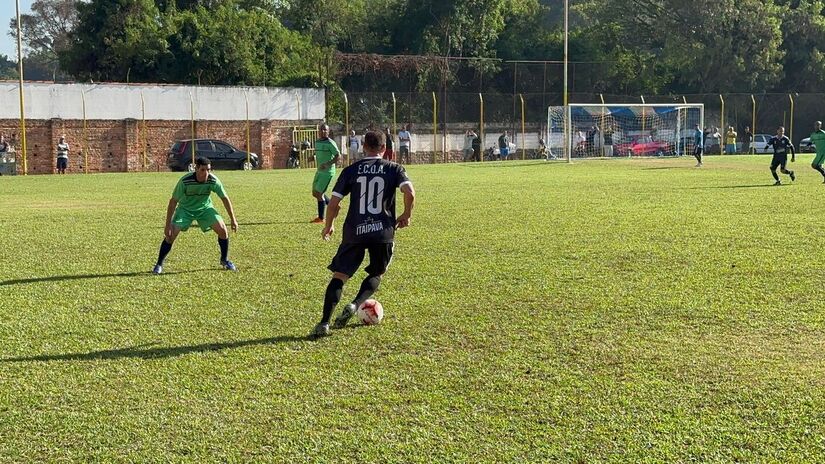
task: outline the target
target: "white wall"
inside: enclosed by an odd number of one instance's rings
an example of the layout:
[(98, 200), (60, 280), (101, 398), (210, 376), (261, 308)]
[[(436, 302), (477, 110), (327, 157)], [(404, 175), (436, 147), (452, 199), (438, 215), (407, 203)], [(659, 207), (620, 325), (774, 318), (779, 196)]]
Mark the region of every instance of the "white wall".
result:
[[(78, 84), (24, 83), (25, 115), (27, 119), (83, 119), (83, 95), (85, 95), (86, 118), (106, 120), (141, 119), (141, 93), (145, 103), (145, 118), (155, 120), (190, 120), (190, 92), (194, 105), (195, 120), (246, 120), (246, 94), (249, 102), (249, 120), (282, 120), (323, 119), (325, 115), (324, 89), (243, 87), (205, 87), (172, 85)], [(18, 84), (13, 82), (0, 82), (0, 119), (16, 119), (20, 117)]]

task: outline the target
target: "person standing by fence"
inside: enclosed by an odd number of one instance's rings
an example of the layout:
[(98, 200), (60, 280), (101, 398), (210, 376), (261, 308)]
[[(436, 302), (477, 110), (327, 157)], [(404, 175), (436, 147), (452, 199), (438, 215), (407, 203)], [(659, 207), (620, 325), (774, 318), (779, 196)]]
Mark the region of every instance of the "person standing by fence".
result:
[(753, 134), (749, 126), (746, 126), (744, 131), (743, 138), (743, 152), (747, 154), (751, 154), (751, 146), (753, 139)]
[(385, 132), (386, 141), (385, 144), (386, 146), (383, 158), (389, 161), (394, 161), (394, 144), (393, 135), (389, 127), (386, 127), (384, 132)]
[(56, 165), (58, 174), (65, 174), (66, 170), (68, 166), (68, 162), (69, 144), (65, 140), (65, 136), (61, 136), (57, 145), (57, 161)]
[(411, 163), (411, 136), (408, 125), (404, 125), (398, 135), (399, 139), (399, 163)]
[(726, 133), (726, 154), (732, 155), (736, 153), (736, 145), (737, 133), (734, 129), (733, 126), (729, 126), (729, 127)]

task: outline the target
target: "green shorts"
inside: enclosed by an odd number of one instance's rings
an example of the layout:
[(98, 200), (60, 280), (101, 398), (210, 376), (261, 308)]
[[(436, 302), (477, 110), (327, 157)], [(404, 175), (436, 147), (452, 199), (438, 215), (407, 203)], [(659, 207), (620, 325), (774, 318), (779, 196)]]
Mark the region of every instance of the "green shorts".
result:
[(180, 208), (176, 208), (172, 221), (172, 225), (178, 228), (182, 231), (186, 231), (191, 225), (193, 221), (197, 221), (198, 225), (203, 232), (209, 231), (214, 224), (223, 220), (215, 208), (208, 208), (194, 213)]
[(317, 170), (313, 182), (313, 192), (325, 193), (328, 188), (335, 174)]
[(823, 153), (817, 153), (812, 163), (814, 165), (822, 165), (825, 161), (825, 152)]

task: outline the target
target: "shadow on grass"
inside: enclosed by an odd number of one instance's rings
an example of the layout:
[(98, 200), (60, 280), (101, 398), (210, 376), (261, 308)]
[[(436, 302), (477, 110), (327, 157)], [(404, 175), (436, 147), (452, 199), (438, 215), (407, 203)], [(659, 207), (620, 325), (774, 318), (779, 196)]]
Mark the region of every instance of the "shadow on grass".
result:
[(566, 160), (559, 159), (548, 162), (541, 159), (537, 159), (535, 160), (526, 160), (504, 161), (493, 161), (475, 162), (457, 163), (460, 164), (464, 164), (472, 168), (482, 168), (505, 167), (509, 168), (522, 167), (532, 167), (568, 164)]
[(714, 186), (700, 187), (692, 187), (687, 189), (692, 190), (717, 189), (737, 189), (760, 188), (765, 188), (769, 187), (772, 188), (786, 186), (791, 184), (782, 184), (778, 186), (772, 184), (764, 184), (742, 185)]
[[(116, 277), (128, 277), (147, 276), (152, 275), (151, 271), (102, 274), (61, 275), (45, 277), (39, 277), (20, 279), (16, 279), (0, 281), (0, 286), (4, 286), (33, 283), (48, 282), (55, 282), (77, 280)], [(207, 268), (203, 269), (188, 270), (165, 272), (157, 278), (161, 278), (166, 275), (180, 274), (223, 270), (216, 268)]]
[(682, 169), (695, 169), (695, 167), (693, 166), (662, 166), (660, 167), (649, 167), (641, 168), (641, 170), (663, 170)]
[(155, 359), (176, 357), (194, 353), (214, 352), (251, 346), (266, 345), (307, 341), (311, 338), (304, 336), (290, 336), (292, 335), (267, 338), (218, 343), (209, 343), (194, 345), (171, 347), (150, 347), (154, 344), (146, 344), (120, 349), (95, 351), (86, 353), (74, 353), (6, 358), (0, 359), (0, 362), (38, 362), (61, 361), (85, 361), (130, 359), (134, 358), (145, 359)]

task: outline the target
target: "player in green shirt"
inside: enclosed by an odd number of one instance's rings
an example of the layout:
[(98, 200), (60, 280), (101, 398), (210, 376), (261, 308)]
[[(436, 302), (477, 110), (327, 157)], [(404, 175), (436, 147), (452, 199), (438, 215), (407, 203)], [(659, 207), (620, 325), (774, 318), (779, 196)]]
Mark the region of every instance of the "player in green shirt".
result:
[(822, 166), (825, 161), (825, 132), (822, 128), (822, 121), (815, 121), (815, 130), (811, 135), (807, 146), (815, 145), (816, 156), (811, 164), (812, 168), (816, 170), (825, 178), (825, 171)]
[(236, 271), (236, 266), (227, 259), (229, 243), (228, 232), (225, 223), (214, 207), (210, 195), (214, 192), (221, 199), (230, 217), (232, 230), (237, 231), (238, 226), (231, 202), (218, 178), (211, 173), (211, 164), (209, 158), (199, 157), (196, 161), (196, 168), (195, 172), (187, 174), (179, 180), (168, 203), (165, 227), (165, 237), (161, 244), (157, 262), (153, 270), (153, 274), (161, 274), (163, 270), (163, 263), (179, 233), (188, 229), (195, 220), (203, 233), (211, 229), (217, 233), (221, 255), (220, 265), (227, 270)]
[(322, 123), (319, 127), (319, 132), (320, 138), (315, 143), (315, 159), (317, 167), (313, 182), (312, 193), (313, 197), (317, 200), (318, 216), (310, 222), (315, 223), (324, 223), (326, 205), (329, 203), (329, 199), (325, 194), (336, 172), (336, 164), (340, 157), (340, 152), (335, 142), (328, 137), (329, 131), (329, 126)]

